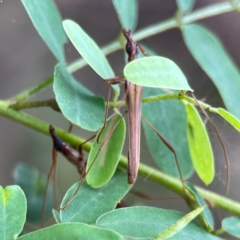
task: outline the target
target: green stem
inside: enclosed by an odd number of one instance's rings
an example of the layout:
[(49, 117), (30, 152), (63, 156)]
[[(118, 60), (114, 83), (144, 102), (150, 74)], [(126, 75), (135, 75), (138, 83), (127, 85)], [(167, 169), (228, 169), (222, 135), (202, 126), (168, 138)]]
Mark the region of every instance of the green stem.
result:
[(226, 231), (222, 228), (219, 229), (213, 232), (214, 235), (220, 235), (224, 233)]
[[(235, 9), (229, 2), (226, 2), (222, 3), (218, 3), (196, 10), (189, 14), (184, 16), (181, 20), (182, 25), (187, 24), (210, 17), (225, 13), (232, 11), (236, 10)], [(176, 27), (179, 27), (179, 20), (178, 22), (176, 18), (171, 18), (169, 19), (156, 24), (154, 24), (143, 29), (135, 32), (133, 36), (134, 40), (137, 41), (144, 39), (157, 34)]]
[[(227, 2), (221, 3), (214, 4), (210, 6), (199, 9), (185, 16), (181, 20), (181, 24), (187, 24), (193, 22), (210, 17), (225, 13), (236, 10), (231, 3)], [(179, 26), (179, 21), (174, 17), (161, 22), (156, 24), (151, 25), (134, 33), (133, 37), (135, 41), (139, 41), (149, 37), (165, 31)], [(11, 102), (18, 102), (27, 100), (31, 96), (44, 89), (50, 85), (53, 81), (53, 75), (47, 79), (41, 83), (36, 86), (32, 87), (32, 88), (21, 93), (11, 99), (10, 98)], [(102, 48), (103, 54), (107, 55), (121, 49), (121, 44), (117, 41), (113, 41)], [(87, 65), (86, 61), (82, 58), (75, 61), (68, 66), (68, 70), (72, 73)], [(237, 6), (239, 7), (239, 3)]]
[(48, 87), (48, 86), (52, 84), (53, 80), (53, 76), (50, 77), (33, 87), (29, 89), (22, 92), (15, 96), (10, 99), (9, 100), (10, 103), (13, 104), (21, 102), (26, 100), (33, 95), (43, 90)]
[[(0, 102), (0, 115), (22, 124), (35, 130), (44, 134), (49, 135), (49, 123), (40, 120), (31, 116), (31, 115), (9, 108), (7, 102), (1, 101)], [(85, 140), (78, 137), (72, 134), (67, 133), (63, 130), (55, 127), (55, 130), (58, 136), (64, 141), (68, 143), (73, 146), (77, 146), (80, 144), (85, 141)], [(91, 145), (85, 143), (83, 149), (86, 151), (90, 151)]]
[(12, 105), (8, 106), (16, 110), (27, 109), (31, 108), (46, 107), (50, 107), (55, 110), (57, 111), (61, 111), (60, 110), (57, 103), (55, 99), (47, 99), (49, 100), (36, 101), (32, 101), (18, 102), (15, 104), (10, 104)]
[[(187, 24), (200, 20), (210, 17), (225, 13), (232, 11), (236, 9), (228, 2), (224, 3), (218, 3), (207, 7), (203, 7), (203, 8), (195, 11), (185, 16), (181, 19), (181, 23), (183, 24)], [(156, 24), (151, 25), (143, 29), (137, 31), (133, 34), (133, 38), (135, 41), (139, 41), (154, 35), (158, 34), (176, 27), (179, 27), (179, 23), (176, 19), (175, 17), (174, 17), (161, 22)], [(120, 43), (116, 41), (114, 41), (103, 47), (102, 50), (105, 55), (107, 55), (114, 52), (118, 50), (122, 47)], [(70, 72), (74, 72), (87, 64), (84, 59), (80, 59), (68, 65), (68, 69)]]
[[(59, 111), (59, 108), (57, 103), (55, 99), (51, 99), (47, 100), (39, 101), (34, 101), (18, 102), (14, 104), (9, 104), (8, 106), (16, 110), (26, 109), (29, 108), (46, 107), (50, 107), (54, 109), (55, 110)], [(176, 93), (172, 94), (165, 94), (154, 96), (147, 97), (142, 99), (142, 103), (147, 103), (165, 100), (176, 99), (182, 100), (183, 102), (185, 101), (194, 105), (197, 105), (196, 101), (192, 98), (187, 96)], [(126, 101), (120, 101), (116, 102), (109, 102), (108, 107), (110, 108), (114, 108), (121, 107), (126, 105)], [(218, 109), (214, 108), (207, 104), (200, 101), (198, 101), (201, 106), (205, 109), (209, 111), (214, 113), (218, 113)], [(10, 103), (7, 100), (6, 103)]]
[[(12, 120), (20, 123), (38, 131), (47, 135), (49, 135), (49, 124), (45, 122), (35, 118), (25, 113), (17, 111), (11, 108), (9, 108), (7, 103), (3, 101), (0, 101), (0, 115), (4, 116)], [(164, 186), (178, 194), (183, 197), (185, 197), (183, 192), (182, 185), (180, 181), (144, 164), (140, 163), (139, 168), (139, 174), (146, 177), (159, 184)], [(214, 204), (214, 206), (218, 207), (232, 213), (240, 216), (240, 203), (204, 189), (195, 186), (196, 188), (203, 197), (203, 198), (207, 199)], [(73, 146), (78, 146), (86, 140), (71, 134), (67, 133), (61, 129), (55, 128), (57, 135), (64, 141)], [(127, 168), (128, 164), (128, 160), (126, 156), (122, 156), (119, 163), (121, 167)], [(89, 152), (92, 144), (89, 142), (83, 145), (83, 150)]]
[[(5, 102), (10, 107), (16, 110), (19, 110), (29, 108), (45, 107), (47, 106), (51, 107), (55, 110), (58, 110), (59, 108), (55, 99), (48, 99), (50, 100), (36, 101), (31, 101), (19, 102), (13, 103), (7, 100), (8, 101), (2, 101)], [(164, 100), (177, 99), (184, 100), (195, 105), (197, 105), (196, 104), (195, 100), (190, 97), (184, 96), (180, 94), (176, 93), (170, 94), (172, 93), (168, 94), (164, 94), (153, 96), (148, 97), (142, 99), (142, 103), (147, 103), (159, 101)], [(113, 108), (122, 107), (126, 105), (126, 101), (119, 101), (115, 102), (109, 102), (108, 106), (109, 108)], [(209, 110), (211, 108), (210, 105), (204, 103), (199, 101), (200, 105), (205, 109)]]
[[(139, 172), (138, 170), (139, 175), (146, 177), (155, 182), (173, 191), (184, 198), (185, 198), (181, 182), (180, 181), (161, 172), (146, 165), (141, 163), (139, 166)], [(228, 198), (212, 192), (196, 186), (195, 187), (204, 199), (206, 199), (213, 203), (214, 205), (215, 206), (232, 213), (237, 215), (240, 216), (240, 203), (237, 202)], [(125, 157), (121, 157), (120, 162), (120, 166), (127, 168), (128, 164), (127, 163), (127, 158)]]
[[(183, 102), (185, 101), (194, 105), (197, 105), (196, 101), (192, 98), (181, 94), (175, 93), (171, 94), (164, 94), (153, 96), (152, 96), (145, 98), (142, 99), (142, 103), (147, 103), (159, 101), (163, 100), (178, 99), (183, 101)], [(201, 106), (205, 109), (209, 111), (214, 113), (218, 113), (218, 112), (217, 108), (214, 108), (207, 104), (200, 101), (198, 101)], [(121, 107), (126, 105), (125, 101), (119, 101), (117, 102), (109, 102), (108, 106), (110, 107), (108, 108), (114, 108)]]

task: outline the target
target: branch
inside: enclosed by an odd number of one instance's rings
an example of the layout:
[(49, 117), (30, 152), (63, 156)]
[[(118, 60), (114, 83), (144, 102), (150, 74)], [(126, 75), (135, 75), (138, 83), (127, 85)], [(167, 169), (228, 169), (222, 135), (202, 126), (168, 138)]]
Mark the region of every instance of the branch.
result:
[(8, 100), (13, 104), (18, 103), (26, 100), (33, 95), (43, 90), (53, 83), (53, 76), (50, 77), (31, 88), (22, 92), (15, 96)]
[(60, 112), (62, 112), (61, 111), (55, 99), (47, 99), (49, 100), (35, 101), (30, 101), (18, 102), (14, 104), (10, 104), (9, 107), (16, 110), (27, 109), (31, 108), (46, 107), (50, 107), (54, 110)]
[[(4, 116), (38, 131), (47, 135), (49, 135), (49, 124), (45, 122), (31, 116), (25, 113), (17, 111), (13, 109), (9, 108), (6, 102), (0, 101), (0, 115)], [(140, 163), (139, 168), (139, 174), (146, 177), (159, 184), (164, 186), (178, 194), (184, 198), (184, 195), (181, 182), (180, 181), (144, 164)], [(204, 198), (210, 200), (215, 206), (225, 210), (232, 213), (240, 216), (240, 203), (207, 190), (195, 186), (196, 188), (203, 197)], [(61, 129), (55, 128), (57, 135), (64, 141), (73, 146), (77, 147), (86, 140), (71, 134), (67, 133)], [(119, 165), (127, 169), (128, 162), (127, 157), (121, 156), (120, 160)], [(82, 146), (84, 151), (89, 152), (93, 143), (88, 142)]]
[[(178, 99), (184, 102), (185, 101), (192, 104), (197, 106), (196, 100), (192, 98), (184, 95), (180, 93), (171, 93), (169, 94), (164, 94), (153, 96), (152, 96), (145, 98), (142, 99), (142, 104), (147, 103), (159, 101), (165, 100)], [(212, 107), (208, 104), (205, 103), (201, 101), (198, 101), (198, 102), (202, 107), (202, 108), (214, 113), (216, 113), (218, 112), (217, 108)], [(125, 101), (119, 101), (117, 102), (109, 102), (108, 106), (110, 107), (108, 108), (114, 108), (121, 107), (126, 105)]]
[[(204, 7), (184, 16), (181, 20), (181, 24), (187, 24), (193, 22), (210, 17), (225, 13), (237, 10), (240, 6), (240, 4), (236, 4), (234, 5), (229, 2), (219, 3), (211, 5), (207, 7)], [(143, 29), (136, 31), (133, 35), (134, 41), (139, 41), (162, 32), (169, 30), (176, 27), (180, 27), (179, 22), (175, 17), (168, 19), (159, 23), (151, 25)], [(34, 94), (38, 93), (50, 85), (53, 81), (53, 75), (39, 84), (35, 86), (30, 89), (23, 92), (10, 99), (12, 103), (24, 101)], [(102, 48), (102, 52), (106, 55), (110, 54), (122, 48), (121, 44), (115, 40)], [(69, 72), (72, 73), (78, 70), (87, 65), (86, 61), (81, 58), (71, 63), (68, 67)]]
[[(10, 108), (17, 110), (33, 108), (44, 107), (51, 107), (53, 110), (61, 112), (57, 103), (55, 99), (47, 99), (49, 100), (37, 101), (32, 101), (18, 102), (14, 104), (9, 103), (9, 101), (1, 101), (6, 103)], [(142, 99), (142, 103), (147, 103), (165, 100), (175, 99), (179, 99), (180, 100), (185, 101), (194, 105), (197, 105), (196, 101), (192, 98), (184, 95), (180, 93), (175, 93), (171, 94), (164, 94), (153, 96), (148, 97)], [(119, 107), (126, 106), (126, 102), (124, 101), (118, 101), (116, 102), (109, 102), (108, 107), (111, 108), (115, 108)], [(197, 102), (205, 109), (211, 112), (216, 113), (218, 112), (217, 108), (214, 108), (207, 104), (200, 101)], [(105, 103), (106, 107), (107, 103)]]

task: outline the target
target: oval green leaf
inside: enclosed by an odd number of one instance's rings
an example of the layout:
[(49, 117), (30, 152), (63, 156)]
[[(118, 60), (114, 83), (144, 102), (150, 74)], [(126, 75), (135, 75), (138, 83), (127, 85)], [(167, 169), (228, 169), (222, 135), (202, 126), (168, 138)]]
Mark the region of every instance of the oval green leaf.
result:
[(193, 105), (186, 103), (186, 107), (188, 119), (187, 135), (193, 164), (196, 171), (201, 180), (207, 185), (211, 183), (214, 177), (214, 162), (212, 150), (211, 146), (206, 129), (197, 111)]
[[(148, 103), (144, 103), (142, 106), (142, 114), (159, 132), (169, 142), (176, 152), (178, 159), (181, 171), (182, 176), (186, 179), (192, 175), (193, 171), (193, 167), (189, 150), (189, 146), (188, 142), (186, 129), (187, 125), (187, 115), (186, 110), (184, 106), (181, 101), (177, 100), (167, 100), (163, 101), (160, 101)], [(143, 121), (142, 122), (144, 133), (146, 138), (147, 144), (152, 156), (161, 170), (174, 177), (179, 176), (179, 174), (173, 154), (162, 141), (152, 129), (152, 128)], [(143, 88), (143, 98), (158, 95), (166, 93), (161, 90), (162, 89), (147, 88)]]
[(230, 217), (223, 219), (222, 223), (222, 227), (225, 231), (231, 235), (236, 237), (239, 238), (240, 238), (240, 218), (238, 217), (232, 216), (234, 217)]
[(19, 186), (9, 186), (4, 189), (0, 186), (0, 239), (5, 240), (14, 239), (18, 238), (17, 237), (21, 232), (23, 228), (26, 218), (27, 205), (25, 196), (23, 192)]
[[(43, 203), (45, 189), (47, 178), (45, 175), (40, 175), (37, 169), (34, 168), (23, 163), (17, 165), (14, 171), (14, 182), (21, 187), (26, 196), (27, 200), (27, 221), (33, 223), (38, 224), (41, 220), (42, 203)], [(52, 216), (53, 200), (53, 186), (52, 182), (49, 183), (46, 199), (45, 216), (44, 221), (46, 221)]]
[(218, 108), (217, 111), (217, 113), (221, 116), (228, 122), (238, 131), (240, 131), (240, 121), (235, 117), (224, 109), (220, 108)]
[(17, 239), (22, 240), (37, 240), (41, 239), (48, 240), (56, 239), (61, 240), (72, 239), (91, 240), (95, 239), (114, 240), (124, 240), (122, 236), (110, 230), (101, 229), (96, 227), (80, 223), (68, 223), (62, 224), (63, 223), (55, 225), (54, 225), (47, 228), (41, 229), (28, 234), (24, 235)]
[(188, 225), (189, 223), (190, 222), (204, 210), (204, 206), (202, 207), (200, 207), (187, 214), (180, 219), (168, 228), (161, 233), (156, 237), (155, 236), (154, 240), (159, 240), (168, 239), (180, 231)]
[(138, 18), (138, 1), (136, 0), (130, 0), (132, 1), (126, 0), (120, 0), (122, 1), (116, 0), (112, 0), (112, 2), (114, 6), (118, 16), (120, 22), (122, 27), (123, 28), (131, 30), (133, 32), (135, 29), (137, 24)]
[[(97, 226), (101, 228), (111, 229), (126, 237), (138, 238), (143, 238), (152, 239), (179, 220), (180, 218), (185, 217), (183, 213), (177, 211), (160, 209), (161, 208), (147, 207), (137, 207), (121, 208), (105, 214), (100, 217), (97, 221)], [(177, 239), (175, 240), (183, 239), (200, 240), (198, 239), (217, 240), (221, 239), (208, 233), (199, 226), (199, 225), (192, 221), (181, 231), (179, 232), (173, 237), (170, 239)]]
[(222, 44), (218, 38), (209, 30), (198, 24), (192, 24), (188, 25), (185, 25), (181, 28), (184, 40), (189, 50), (195, 59), (202, 68), (215, 84), (226, 106), (230, 113), (231, 113), (239, 119), (240, 119), (240, 109), (236, 107), (236, 103), (240, 102), (240, 73), (238, 69), (235, 65), (233, 61), (224, 48)]
[(99, 144), (97, 143), (98, 135), (97, 135), (90, 151), (87, 163), (87, 171), (92, 164), (94, 160), (95, 161), (88, 174), (86, 178), (89, 185), (96, 188), (101, 187), (109, 181), (113, 175), (119, 162), (123, 147), (125, 139), (126, 131), (125, 121), (121, 114), (114, 114), (107, 122), (107, 126), (103, 131), (101, 135), (99, 140), (100, 140)]
[[(199, 217), (201, 221), (209, 232), (213, 230), (214, 230), (214, 220), (211, 212), (208, 207), (207, 207), (203, 210), (202, 214), (199, 215)], [(199, 207), (203, 206), (207, 206), (207, 204), (205, 201), (195, 188), (191, 183), (187, 182), (186, 184), (185, 182), (185, 186), (191, 195), (192, 195)]]
[[(87, 185), (85, 181), (81, 188), (69, 206), (64, 210), (60, 212), (61, 222), (81, 222), (90, 224), (94, 224), (99, 216), (105, 213), (114, 209), (119, 201), (127, 194), (131, 187), (127, 183), (127, 179), (126, 174), (121, 172), (117, 170), (113, 177), (104, 187), (100, 188), (93, 188)], [(76, 183), (70, 188), (64, 197), (61, 206), (65, 204), (69, 198), (73, 196), (73, 194), (77, 188), (79, 183)]]
[(87, 35), (87, 34), (78, 24), (71, 20), (64, 20), (63, 22), (63, 26), (66, 33), (70, 40), (77, 50), (85, 60), (93, 69), (94, 71), (104, 79), (114, 77), (115, 75), (106, 58), (99, 47), (97, 45), (91, 37)]
[(184, 75), (180, 69), (172, 60), (162, 57), (153, 56), (155, 57), (150, 57), (142, 58), (135, 60), (127, 64), (124, 69), (124, 75), (127, 80), (135, 84), (148, 87), (165, 88), (170, 89), (181, 90), (194, 91), (190, 87)]
[(71, 122), (79, 126), (84, 129), (91, 131), (96, 131), (102, 127), (104, 118), (105, 110), (105, 105), (103, 97), (94, 96), (91, 92), (76, 81), (73, 77), (62, 64), (58, 64), (55, 68), (53, 89), (56, 96), (56, 100), (64, 116)]
[(58, 60), (60, 62), (64, 64), (65, 63), (65, 59), (63, 47), (64, 44), (67, 40), (65, 33), (62, 26), (62, 20), (59, 12), (56, 5), (55, 5), (54, 1), (50, 0), (21, 0), (26, 10), (27, 11), (32, 22), (38, 32), (49, 48)]
[[(101, 50), (91, 37), (87, 35), (87, 34), (78, 24), (73, 21), (69, 20), (64, 20), (63, 22), (63, 26), (66, 33), (72, 43), (84, 59), (96, 73), (104, 79), (115, 77), (115, 75), (105, 56), (104, 55)], [(112, 85), (113, 90), (114, 88), (115, 94), (119, 92), (119, 86), (117, 85)]]

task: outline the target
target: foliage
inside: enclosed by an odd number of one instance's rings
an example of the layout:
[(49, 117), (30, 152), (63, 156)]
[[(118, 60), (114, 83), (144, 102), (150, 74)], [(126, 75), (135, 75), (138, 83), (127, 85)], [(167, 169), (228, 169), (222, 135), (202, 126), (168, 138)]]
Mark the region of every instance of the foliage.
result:
[[(46, 178), (39, 175), (37, 171), (24, 165), (19, 165), (14, 172), (15, 183), (21, 186), (25, 193), (17, 186), (11, 186), (4, 189), (0, 188), (0, 218), (1, 224), (0, 233), (1, 239), (53, 239), (53, 235), (56, 239), (96, 239), (125, 239), (123, 237), (156, 239), (221, 239), (216, 233), (227, 232), (239, 238), (239, 232), (230, 226), (239, 224), (239, 218), (223, 219), (223, 227), (221, 231), (215, 231), (213, 218), (211, 212), (204, 199), (209, 199), (215, 206), (240, 215), (240, 204), (229, 199), (186, 183), (184, 190), (180, 180), (173, 177), (181, 174), (184, 179), (188, 179), (193, 173), (193, 168), (205, 184), (210, 184), (215, 176), (213, 154), (206, 127), (196, 109), (197, 105), (222, 117), (239, 131), (240, 121), (240, 111), (234, 104), (240, 100), (239, 71), (217, 37), (202, 25), (197, 23), (189, 24), (199, 19), (197, 13), (202, 12), (202, 18), (215, 13), (220, 8), (220, 4), (191, 12), (195, 1), (176, 1), (179, 8), (175, 18), (155, 26), (149, 26), (133, 35), (134, 40), (138, 41), (142, 39), (161, 32), (163, 26), (168, 29), (175, 27), (180, 27), (186, 45), (195, 59), (216, 85), (227, 109), (215, 108), (187, 96), (187, 92), (193, 92), (180, 68), (172, 60), (158, 56), (147, 46), (143, 48), (151, 55), (128, 63), (123, 70), (124, 76), (131, 83), (144, 86), (142, 114), (144, 118), (143, 127), (149, 149), (159, 168), (170, 176), (140, 163), (139, 173), (179, 194), (188, 204), (192, 210), (187, 215), (176, 211), (144, 206), (138, 206), (115, 209), (118, 204), (131, 189), (126, 180), (126, 175), (117, 166), (127, 168), (127, 158), (121, 155), (126, 133), (125, 120), (119, 112), (120, 108), (124, 103), (119, 100), (120, 89), (118, 85), (111, 85), (115, 94), (107, 106), (113, 108), (114, 112), (107, 120), (106, 127), (102, 129), (106, 104), (102, 97), (96, 96), (89, 90), (75, 80), (72, 73), (87, 64), (104, 80), (116, 77), (105, 55), (121, 49), (123, 41), (121, 37), (101, 50), (79, 24), (71, 20), (62, 20), (59, 12), (53, 0), (21, 0), (38, 32), (58, 61), (53, 76), (33, 88), (29, 89), (6, 101), (0, 101), (0, 114), (45, 134), (49, 134), (47, 123), (19, 111), (30, 106), (48, 106), (58, 110), (71, 122), (86, 130), (99, 132), (93, 143), (82, 144), (83, 150), (90, 152), (88, 160), (86, 181), (74, 184), (67, 192), (62, 201), (60, 212), (54, 210), (53, 214), (57, 224), (19, 237), (27, 217), (28, 222), (34, 223), (40, 220), (39, 204), (44, 194)], [(138, 12), (137, 1), (120, 1), (113, 0), (113, 4), (123, 28), (134, 30), (137, 24)], [(44, 101), (36, 104), (27, 100), (34, 94), (47, 87), (52, 82), (57, 102)], [(67, 36), (84, 59), (66, 66), (66, 57), (63, 51)], [(57, 136), (75, 148), (85, 141), (56, 128)], [(52, 195), (46, 191), (47, 203), (45, 219), (49, 214), (52, 204)], [(221, 4), (221, 9), (235, 9), (234, 4)], [(202, 226), (192, 221), (198, 215)], [(149, 118), (150, 112), (155, 114)], [(157, 130), (152, 131), (151, 125)], [(70, 198), (76, 193), (75, 199)], [(156, 132), (161, 132), (161, 138)], [(179, 168), (174, 164), (179, 163)], [(35, 213), (33, 209), (39, 209)]]

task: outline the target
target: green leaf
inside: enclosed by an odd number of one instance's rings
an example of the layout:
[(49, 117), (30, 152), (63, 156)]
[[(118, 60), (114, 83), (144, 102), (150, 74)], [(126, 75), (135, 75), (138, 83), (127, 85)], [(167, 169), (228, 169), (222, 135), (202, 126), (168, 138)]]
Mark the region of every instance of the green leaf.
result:
[(80, 223), (69, 223), (61, 224), (63, 223), (55, 225), (54, 225), (47, 228), (41, 229), (25, 235), (17, 239), (22, 240), (51, 240), (56, 239), (61, 240), (72, 239), (91, 240), (96, 239), (96, 235), (98, 239), (111, 240), (124, 240), (122, 236), (121, 236), (115, 232), (108, 230), (102, 229), (92, 226)]
[(38, 32), (49, 48), (58, 60), (58, 61), (65, 64), (65, 58), (63, 48), (63, 46), (67, 39), (62, 26), (61, 21), (62, 23), (61, 17), (56, 5), (55, 5), (54, 1), (50, 0), (21, 0), (26, 10), (27, 11), (32, 22)]
[(200, 207), (189, 213), (184, 216), (172, 225), (157, 236), (154, 240), (159, 240), (168, 239), (172, 236), (176, 234), (176, 233), (180, 231), (184, 228), (198, 215), (204, 210), (204, 206), (202, 207)]
[(52, 211), (54, 218), (56, 222), (57, 223), (61, 223), (60, 213), (54, 209), (52, 209)]
[(240, 218), (238, 217), (232, 216), (234, 217), (230, 217), (223, 219), (222, 224), (222, 228), (228, 233), (233, 236), (240, 238)]
[(149, 87), (165, 88), (169, 89), (184, 90), (192, 91), (184, 75), (178, 66), (174, 62), (169, 59), (163, 57), (159, 57), (155, 56), (156, 57), (151, 57), (141, 58), (133, 61), (127, 64), (124, 69), (124, 75), (128, 81), (138, 85)]
[[(64, 20), (63, 22), (63, 26), (66, 33), (70, 40), (77, 50), (88, 64), (89, 64), (94, 71), (104, 79), (115, 77), (115, 75), (105, 56), (104, 55), (101, 50), (93, 40), (90, 36), (88, 36), (78, 24), (73, 21), (69, 20)], [(115, 92), (119, 93), (119, 86), (117, 85), (112, 85), (113, 88)]]
[(196, 171), (201, 180), (206, 184), (210, 184), (212, 181), (214, 177), (214, 162), (211, 145), (204, 125), (197, 111), (194, 107), (193, 105), (186, 103), (186, 107), (188, 118), (188, 123), (187, 132), (188, 140), (190, 148), (190, 152), (192, 159), (193, 164)]
[[(172, 225), (181, 218), (184, 217), (184, 214), (177, 211), (160, 209), (161, 208), (147, 207), (135, 207), (123, 208), (112, 211), (101, 216), (97, 221), (97, 226), (102, 228), (111, 229), (126, 237), (139, 238), (144, 238), (151, 239), (155, 237), (160, 233)], [(170, 239), (180, 240), (185, 239), (197, 240), (201, 239), (208, 240), (216, 240), (221, 238), (219, 238), (207, 233), (199, 225), (194, 222), (190, 222), (185, 228)]]
[[(185, 179), (189, 178), (193, 172), (193, 168), (190, 155), (186, 131), (187, 119), (186, 110), (182, 103), (178, 100), (169, 100), (167, 101), (161, 101), (149, 103), (144, 103), (142, 106), (142, 114), (165, 138), (173, 147), (177, 154), (181, 170), (181, 173)], [(142, 122), (144, 133), (146, 138), (147, 144), (152, 156), (156, 162), (159, 167), (165, 172), (173, 176), (178, 176), (179, 174), (173, 154), (166, 146), (152, 129), (143, 120)], [(163, 90), (154, 88), (143, 88), (143, 97), (145, 98), (162, 94), (167, 94)], [(152, 49), (145, 45), (141, 45), (148, 55), (154, 56), (158, 55)], [(145, 57), (141, 52), (140, 53), (140, 57)]]
[[(113, 175), (117, 167), (122, 151), (125, 139), (126, 131), (125, 121), (121, 114), (115, 114), (107, 120), (107, 125), (100, 137), (100, 142), (101, 143), (97, 144), (98, 136), (96, 137), (91, 149), (88, 159), (87, 164), (87, 171), (95, 159), (95, 161), (93, 165), (86, 178), (89, 185), (96, 188), (101, 187), (109, 181)], [(105, 147), (101, 150), (103, 144)], [(105, 141), (108, 143), (105, 145)], [(99, 155), (97, 155), (99, 151)]]
[(228, 122), (237, 130), (240, 131), (240, 121), (235, 117), (224, 109), (220, 108), (218, 108), (217, 111), (217, 113), (221, 116)]
[(189, 50), (195, 59), (202, 68), (212, 80), (216, 86), (229, 112), (231, 113), (239, 119), (240, 119), (240, 108), (236, 108), (236, 103), (240, 101), (240, 73), (239, 71), (219, 40), (212, 32), (202, 26), (198, 24), (192, 24), (188, 25), (184, 25), (182, 28), (182, 32), (184, 40)]
[[(173, 147), (177, 154), (182, 176), (186, 179), (190, 177), (193, 172), (193, 168), (190, 155), (188, 142), (187, 137), (186, 129), (187, 123), (187, 119), (186, 110), (182, 103), (178, 100), (169, 100), (167, 101), (160, 101), (149, 103), (144, 103), (142, 106), (142, 114), (165, 138)], [(158, 165), (162, 170), (170, 175), (174, 176), (178, 176), (179, 174), (173, 154), (166, 146), (152, 129), (143, 121), (142, 122), (144, 133), (146, 138), (147, 144), (152, 156)], [(160, 89), (152, 88), (148, 88), (144, 87), (143, 90), (143, 97), (145, 98), (162, 94), (166, 94), (166, 92)], [(158, 55), (152, 49), (145, 45), (141, 45), (148, 55), (154, 56)], [(140, 57), (145, 57), (141, 52), (140, 53)]]
[[(46, 176), (39, 174), (38, 170), (23, 163), (17, 165), (14, 171), (14, 183), (20, 186), (25, 194), (27, 199), (27, 221), (33, 223), (39, 223), (41, 219), (42, 204), (43, 202), (45, 188), (47, 180)], [(47, 193), (46, 199), (45, 218), (44, 220), (46, 221), (52, 216), (53, 200), (53, 187), (52, 182), (50, 182)]]
[(23, 192), (19, 186), (18, 186), (12, 185), (14, 186), (9, 186), (4, 189), (0, 186), (0, 239), (3, 240), (16, 239), (17, 237), (21, 232), (23, 228), (26, 218), (27, 205), (25, 196)]
[(176, 0), (176, 2), (178, 6), (178, 7), (183, 13), (187, 13), (191, 11), (192, 10), (195, 3), (195, 0)]
[[(176, 152), (178, 159), (182, 175), (185, 179), (190, 177), (193, 172), (193, 168), (190, 155), (188, 142), (186, 129), (187, 125), (187, 115), (186, 110), (184, 106), (181, 101), (177, 100), (168, 100), (164, 101), (160, 101), (148, 103), (144, 103), (142, 106), (142, 114), (159, 132), (169, 142)], [(159, 167), (165, 172), (175, 177), (179, 175), (179, 174), (173, 154), (162, 141), (152, 129), (152, 128), (143, 121), (142, 121), (144, 132), (149, 150), (150, 150), (151, 154)], [(158, 95), (165, 93), (161, 89), (145, 88), (143, 90), (143, 97), (146, 97)]]
[[(207, 206), (200, 215), (201, 219), (209, 232), (213, 230), (214, 230), (214, 220), (211, 212)], [(190, 194), (192, 195), (199, 207), (208, 205), (192, 184), (187, 182), (185, 185)]]
[(122, 28), (131, 30), (133, 32), (135, 29), (137, 24), (138, 18), (138, 1), (136, 0), (130, 0), (132, 1), (126, 0), (120, 0), (122, 1), (116, 0), (112, 0), (114, 6), (118, 16), (119, 20), (121, 24)]
[(58, 64), (55, 68), (53, 89), (56, 96), (56, 100), (64, 116), (71, 122), (79, 126), (84, 129), (91, 131), (96, 131), (102, 127), (104, 118), (105, 110), (105, 105), (103, 97), (94, 96), (91, 92), (76, 81), (73, 77), (62, 64)]
[[(84, 182), (84, 183), (79, 191), (76, 196), (65, 210), (60, 211), (61, 222), (81, 222), (90, 224), (94, 224), (97, 218), (103, 214), (114, 209), (119, 201), (123, 198), (130, 188), (127, 182), (126, 174), (121, 172), (118, 169), (113, 177), (104, 187), (96, 189), (97, 188), (92, 188)], [(72, 197), (79, 184), (80, 183), (76, 183), (69, 189), (64, 198), (61, 205), (62, 206), (66, 203), (69, 198)]]

